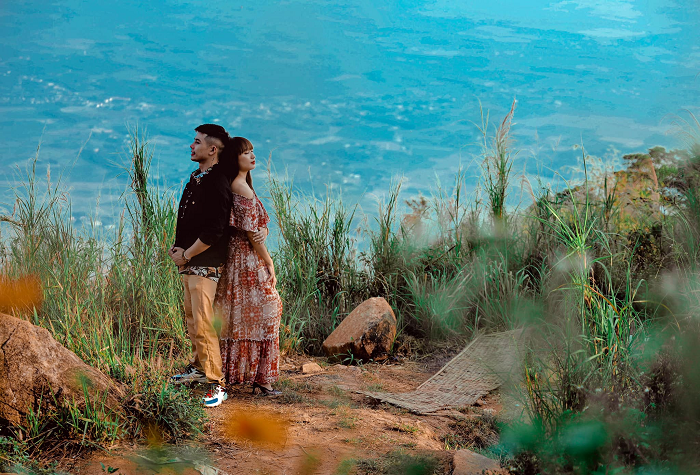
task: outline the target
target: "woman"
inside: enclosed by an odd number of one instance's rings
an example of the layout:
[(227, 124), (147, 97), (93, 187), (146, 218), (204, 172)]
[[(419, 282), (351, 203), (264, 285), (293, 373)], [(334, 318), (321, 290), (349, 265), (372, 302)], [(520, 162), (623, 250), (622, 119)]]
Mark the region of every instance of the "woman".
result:
[(282, 310), (281, 300), (277, 291), (274, 264), (264, 244), (253, 241), (253, 233), (266, 226), (270, 220), (261, 202), (253, 191), (251, 172), (255, 167), (255, 157), (252, 143), (243, 137), (233, 137), (225, 147), (229, 158), (224, 168), (232, 183), (233, 202), (229, 224), (230, 235), (227, 254), (227, 261), (216, 292), (215, 305), (222, 317), (222, 328), (220, 343), (223, 371), (228, 384), (252, 382), (254, 395), (258, 388), (264, 395), (277, 395), (281, 393), (273, 389), (271, 384), (279, 378), (279, 328)]

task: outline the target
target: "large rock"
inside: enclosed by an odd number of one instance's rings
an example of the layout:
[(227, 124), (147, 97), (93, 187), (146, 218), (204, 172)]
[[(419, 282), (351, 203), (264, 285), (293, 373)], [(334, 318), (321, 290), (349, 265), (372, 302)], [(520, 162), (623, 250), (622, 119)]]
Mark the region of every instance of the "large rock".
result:
[(124, 396), (123, 390), (104, 374), (84, 363), (80, 358), (57, 342), (47, 330), (20, 319), (0, 313), (0, 423), (20, 424), (31, 408), (36, 412), (40, 407), (45, 410), (50, 406), (61, 405), (73, 400), (84, 406), (86, 391), (91, 401), (97, 405), (104, 403), (107, 412), (120, 410), (120, 401)]
[(389, 351), (396, 335), (396, 320), (393, 310), (383, 297), (375, 297), (365, 301), (352, 311), (323, 343), (322, 348), (328, 357), (351, 353), (357, 359), (367, 360), (376, 357)]
[(508, 473), (506, 470), (502, 469), (499, 463), (494, 460), (466, 449), (462, 449), (455, 452), (453, 459), (453, 475), (504, 475)]

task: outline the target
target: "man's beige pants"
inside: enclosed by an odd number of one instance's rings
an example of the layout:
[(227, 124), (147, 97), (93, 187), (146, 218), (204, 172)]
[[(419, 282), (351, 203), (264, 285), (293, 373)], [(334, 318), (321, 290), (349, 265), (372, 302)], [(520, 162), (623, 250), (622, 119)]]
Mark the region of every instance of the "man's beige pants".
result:
[(203, 372), (210, 382), (217, 382), (223, 385), (222, 363), (220, 354), (219, 339), (214, 323), (214, 316), (213, 305), (217, 283), (210, 279), (194, 275), (182, 275), (184, 290), (184, 304), (187, 328), (192, 345), (192, 355), (191, 362), (193, 366)]

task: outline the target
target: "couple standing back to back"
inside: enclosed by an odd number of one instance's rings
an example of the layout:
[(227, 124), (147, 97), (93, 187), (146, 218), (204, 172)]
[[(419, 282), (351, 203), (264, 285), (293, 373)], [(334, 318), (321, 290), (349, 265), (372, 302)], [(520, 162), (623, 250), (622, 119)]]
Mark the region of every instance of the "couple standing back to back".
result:
[(281, 300), (277, 291), (274, 264), (264, 244), (268, 231), (269, 218), (252, 185), (251, 170), (255, 169), (255, 157), (251, 142), (241, 137), (230, 137), (224, 128), (215, 124), (203, 124), (195, 129), (196, 135), (191, 146), (191, 159), (200, 166), (192, 173), (183, 193), (178, 210), (175, 243), (168, 253), (182, 276), (186, 325), (193, 349), (190, 363), (185, 372), (172, 377), (173, 383), (209, 383), (209, 390), (201, 402), (208, 407), (218, 406), (227, 398), (226, 385), (249, 382), (266, 395), (280, 394), (270, 385), (278, 379), (279, 349), (279, 327), (282, 309)]

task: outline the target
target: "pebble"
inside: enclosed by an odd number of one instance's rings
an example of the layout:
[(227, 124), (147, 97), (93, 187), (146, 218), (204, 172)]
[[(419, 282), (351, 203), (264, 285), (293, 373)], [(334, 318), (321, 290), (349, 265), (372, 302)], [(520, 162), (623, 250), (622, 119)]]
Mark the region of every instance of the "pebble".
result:
[(308, 363), (304, 363), (301, 367), (301, 370), (302, 374), (311, 374), (323, 372), (323, 368), (319, 365), (317, 363), (311, 362), (306, 362)]

